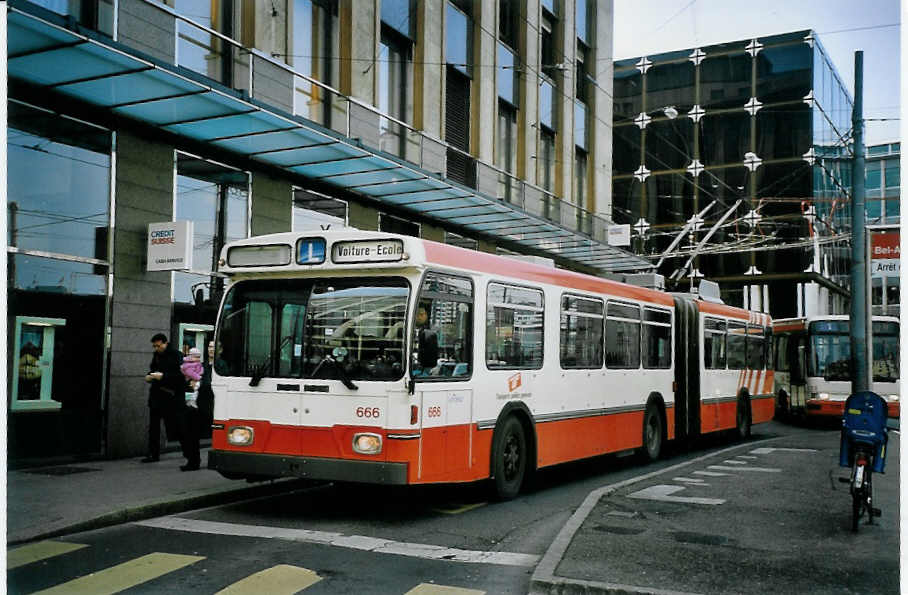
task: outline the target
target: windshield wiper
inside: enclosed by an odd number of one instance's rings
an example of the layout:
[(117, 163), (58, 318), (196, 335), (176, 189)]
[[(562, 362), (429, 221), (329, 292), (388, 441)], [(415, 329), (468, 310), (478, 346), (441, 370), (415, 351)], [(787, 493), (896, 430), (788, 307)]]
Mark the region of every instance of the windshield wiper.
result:
[(248, 386), (257, 386), (264, 377), (270, 368), (273, 362), (275, 354), (281, 351), (281, 349), (294, 337), (291, 335), (287, 335), (281, 342), (277, 349), (271, 352), (266, 362), (258, 366), (252, 365), (252, 375)]
[(358, 390), (358, 386), (353, 383), (347, 375), (346, 371), (340, 361), (339, 361), (330, 355), (325, 355), (323, 358), (315, 368), (310, 375), (313, 379), (321, 368), (325, 362), (331, 363), (337, 372), (343, 385), (350, 390)]

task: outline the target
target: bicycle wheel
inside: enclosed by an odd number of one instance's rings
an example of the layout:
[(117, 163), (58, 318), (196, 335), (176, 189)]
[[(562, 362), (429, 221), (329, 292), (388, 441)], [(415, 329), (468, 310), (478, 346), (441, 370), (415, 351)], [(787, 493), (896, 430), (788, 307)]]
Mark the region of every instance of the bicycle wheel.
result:
[(858, 532), (858, 526), (863, 506), (863, 498), (860, 490), (853, 490), (852, 495), (852, 532)]
[(872, 470), (869, 465), (865, 471), (866, 473), (863, 502), (868, 516), (868, 524), (873, 524), (873, 509), (872, 502), (873, 498), (872, 477)]

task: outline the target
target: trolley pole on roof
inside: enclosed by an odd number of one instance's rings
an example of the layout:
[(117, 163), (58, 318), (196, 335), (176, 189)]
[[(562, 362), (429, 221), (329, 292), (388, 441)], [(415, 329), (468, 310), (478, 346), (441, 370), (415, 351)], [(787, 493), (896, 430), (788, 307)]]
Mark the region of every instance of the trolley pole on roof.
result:
[(852, 125), (854, 144), (854, 156), (852, 170), (852, 218), (851, 222), (852, 250), (850, 267), (851, 281), (850, 330), (850, 341), (852, 368), (852, 393), (870, 390), (871, 386), (869, 349), (872, 342), (868, 310), (868, 300), (866, 220), (865, 187), (865, 157), (863, 111), (863, 51), (855, 51), (855, 80)]

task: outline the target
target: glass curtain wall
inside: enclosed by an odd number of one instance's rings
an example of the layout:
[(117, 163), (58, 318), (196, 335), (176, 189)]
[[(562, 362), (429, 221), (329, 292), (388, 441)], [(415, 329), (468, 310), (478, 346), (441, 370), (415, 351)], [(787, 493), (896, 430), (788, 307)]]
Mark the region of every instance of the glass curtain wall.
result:
[[(802, 273), (813, 263), (813, 249), (794, 245), (816, 236), (835, 233), (829, 207), (842, 202), (849, 184), (847, 171), (849, 156), (845, 141), (852, 102), (811, 31), (800, 32), (616, 61), (614, 75), (614, 115), (613, 186), (615, 222), (635, 224), (643, 220), (649, 227), (644, 236), (636, 234), (635, 251), (660, 255), (690, 218), (709, 204), (715, 202), (700, 230), (682, 241), (680, 248), (691, 248), (738, 198), (743, 201), (728, 223), (718, 230), (709, 243), (733, 244), (733, 249), (700, 255), (692, 266), (708, 277), (740, 276), (754, 268), (763, 273)], [(797, 304), (794, 283), (773, 292), (773, 314), (795, 316)], [(819, 262), (829, 266), (828, 277), (838, 265), (832, 250), (824, 250)], [(670, 276), (685, 260), (668, 259), (659, 272)], [(731, 303), (744, 304), (740, 290), (726, 296)], [(789, 248), (765, 250), (767, 243), (793, 245)], [(759, 211), (759, 220), (744, 220), (751, 210)]]
[(7, 297), (7, 354), (8, 455), (11, 461), (53, 456), (96, 453), (101, 450), (106, 332), (110, 265), (108, 251), (110, 237), (112, 137), (111, 132), (13, 101), (8, 104), (7, 171), (8, 278)]

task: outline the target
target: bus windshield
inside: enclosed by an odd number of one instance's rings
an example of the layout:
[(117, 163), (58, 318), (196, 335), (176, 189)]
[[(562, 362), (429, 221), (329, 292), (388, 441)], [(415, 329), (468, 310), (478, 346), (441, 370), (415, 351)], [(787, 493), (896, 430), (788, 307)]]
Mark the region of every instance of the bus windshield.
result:
[(396, 380), (403, 376), (404, 325), (409, 288), (406, 279), (395, 277), (377, 278), (252, 280), (239, 282), (230, 288), (220, 315), (215, 368), (219, 375), (356, 380)]
[[(816, 323), (811, 325), (811, 353), (809, 375), (822, 378), (828, 381), (851, 381), (851, 365), (850, 340), (848, 323), (843, 321)], [(874, 382), (896, 382), (899, 378), (899, 362), (898, 357), (899, 329), (897, 323), (885, 322), (873, 322), (873, 356), (872, 373)]]

